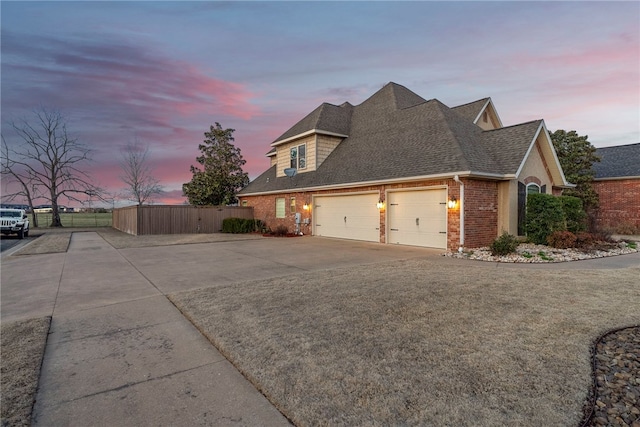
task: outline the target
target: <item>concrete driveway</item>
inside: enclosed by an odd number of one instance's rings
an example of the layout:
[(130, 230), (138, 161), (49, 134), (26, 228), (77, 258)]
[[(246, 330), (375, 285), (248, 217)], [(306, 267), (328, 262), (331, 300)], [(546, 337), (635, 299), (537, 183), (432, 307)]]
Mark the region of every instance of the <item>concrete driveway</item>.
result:
[(214, 243), (123, 249), (116, 249), (95, 232), (73, 233), (67, 253), (25, 256), (7, 256), (2, 258), (2, 304), (1, 317), (3, 322), (37, 317), (52, 316), (32, 421), (34, 425), (253, 425), (278, 426), (290, 424), (204, 337), (164, 296), (169, 293), (204, 287), (231, 285), (235, 282), (275, 277), (330, 268), (440, 255), (440, 251), (308, 237), (286, 238), (262, 238)]
[[(440, 250), (310, 237), (282, 238), (254, 238), (226, 236), (223, 242), (116, 249), (95, 232), (74, 232), (67, 253), (2, 257), (1, 318), (3, 322), (37, 317), (52, 316), (32, 421), (34, 425), (104, 425), (135, 426), (158, 425), (251, 425), (274, 426), (289, 425), (289, 421), (232, 366), (164, 295), (204, 287), (231, 286), (235, 283), (265, 279), (307, 272), (322, 274), (325, 269), (390, 262), (398, 260), (431, 257), (455, 268), (469, 266), (468, 261), (442, 257)], [(640, 259), (638, 255), (557, 265), (546, 265), (539, 268), (582, 268), (623, 267), (630, 262), (637, 266)]]

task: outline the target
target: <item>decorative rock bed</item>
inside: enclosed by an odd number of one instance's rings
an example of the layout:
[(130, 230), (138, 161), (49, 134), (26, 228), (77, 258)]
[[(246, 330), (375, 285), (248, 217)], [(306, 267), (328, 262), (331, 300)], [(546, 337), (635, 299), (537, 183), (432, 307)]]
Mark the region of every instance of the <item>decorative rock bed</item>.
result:
[(596, 344), (594, 351), (594, 388), (587, 419), (582, 425), (586, 427), (615, 426), (623, 426), (640, 427), (640, 327), (636, 326), (614, 331), (601, 337)]
[(462, 252), (448, 252), (443, 255), (450, 257), (493, 262), (520, 263), (539, 263), (562, 262), (582, 260), (634, 253), (638, 252), (638, 244), (634, 243), (619, 242), (619, 243), (602, 244), (592, 249), (558, 249), (547, 246), (528, 243), (523, 243), (517, 246), (516, 253), (500, 256), (495, 256), (491, 254), (491, 250), (487, 247), (469, 250)]

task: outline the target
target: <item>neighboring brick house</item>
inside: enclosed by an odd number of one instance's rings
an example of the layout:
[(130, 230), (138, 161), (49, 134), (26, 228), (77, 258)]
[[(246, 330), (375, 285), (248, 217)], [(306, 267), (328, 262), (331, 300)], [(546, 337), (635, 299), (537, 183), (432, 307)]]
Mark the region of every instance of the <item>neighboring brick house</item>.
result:
[(593, 166), (595, 177), (593, 186), (599, 197), (599, 206), (596, 218), (596, 224), (598, 228), (625, 234), (640, 232), (640, 143), (635, 144), (598, 148), (595, 153), (600, 157), (600, 162), (596, 162)]
[(273, 142), (267, 156), (271, 158), (271, 167), (239, 193), (240, 204), (254, 207), (255, 217), (264, 221), (272, 229), (279, 225), (286, 225), (290, 231), (297, 229), (306, 234), (385, 243), (413, 245), (455, 250), (461, 247), (477, 247), (487, 245), (504, 231), (520, 236), (526, 193), (541, 192), (557, 194), (571, 186), (565, 178), (543, 120), (538, 120), (504, 128), (490, 98), (451, 108), (434, 99), (427, 101), (399, 84), (389, 83), (359, 105), (344, 103), (339, 106), (323, 103)]

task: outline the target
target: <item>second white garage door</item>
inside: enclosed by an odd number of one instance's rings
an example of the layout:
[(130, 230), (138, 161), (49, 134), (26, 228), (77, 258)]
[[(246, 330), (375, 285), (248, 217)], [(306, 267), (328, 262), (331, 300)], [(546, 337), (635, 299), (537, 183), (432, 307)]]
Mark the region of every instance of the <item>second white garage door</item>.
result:
[(428, 190), (393, 192), (388, 193), (387, 201), (388, 225), (388, 242), (399, 244), (440, 248), (446, 248), (447, 238), (447, 222), (446, 189), (434, 189)]
[(337, 196), (324, 196), (314, 198), (313, 214), (314, 218), (314, 234), (318, 236), (334, 237), (375, 242), (380, 242), (380, 213), (376, 205), (378, 200), (378, 193), (368, 194)]

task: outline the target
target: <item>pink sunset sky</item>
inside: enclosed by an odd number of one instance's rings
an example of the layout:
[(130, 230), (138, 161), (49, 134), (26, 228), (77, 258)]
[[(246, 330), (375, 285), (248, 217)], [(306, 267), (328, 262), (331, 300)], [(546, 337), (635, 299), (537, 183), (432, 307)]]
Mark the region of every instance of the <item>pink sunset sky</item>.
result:
[(505, 126), (542, 118), (550, 130), (575, 130), (597, 147), (640, 143), (640, 2), (137, 2), (50, 2), (1, 2), (1, 116), (3, 137), (11, 144), (19, 144), (8, 123), (30, 117), (41, 107), (58, 110), (67, 117), (70, 133), (95, 151), (89, 169), (96, 183), (116, 198), (115, 206), (131, 204), (117, 197), (123, 190), (118, 163), (121, 148), (135, 139), (150, 146), (150, 162), (166, 192), (155, 203), (183, 204), (181, 185), (192, 178), (188, 168), (194, 163), (204, 133), (214, 122), (235, 130), (235, 142), (247, 162), (244, 169), (254, 179), (270, 165), (265, 155), (272, 141), (323, 102), (359, 104), (390, 80), (405, 86), (426, 99), (436, 98), (451, 107), (491, 96)]

